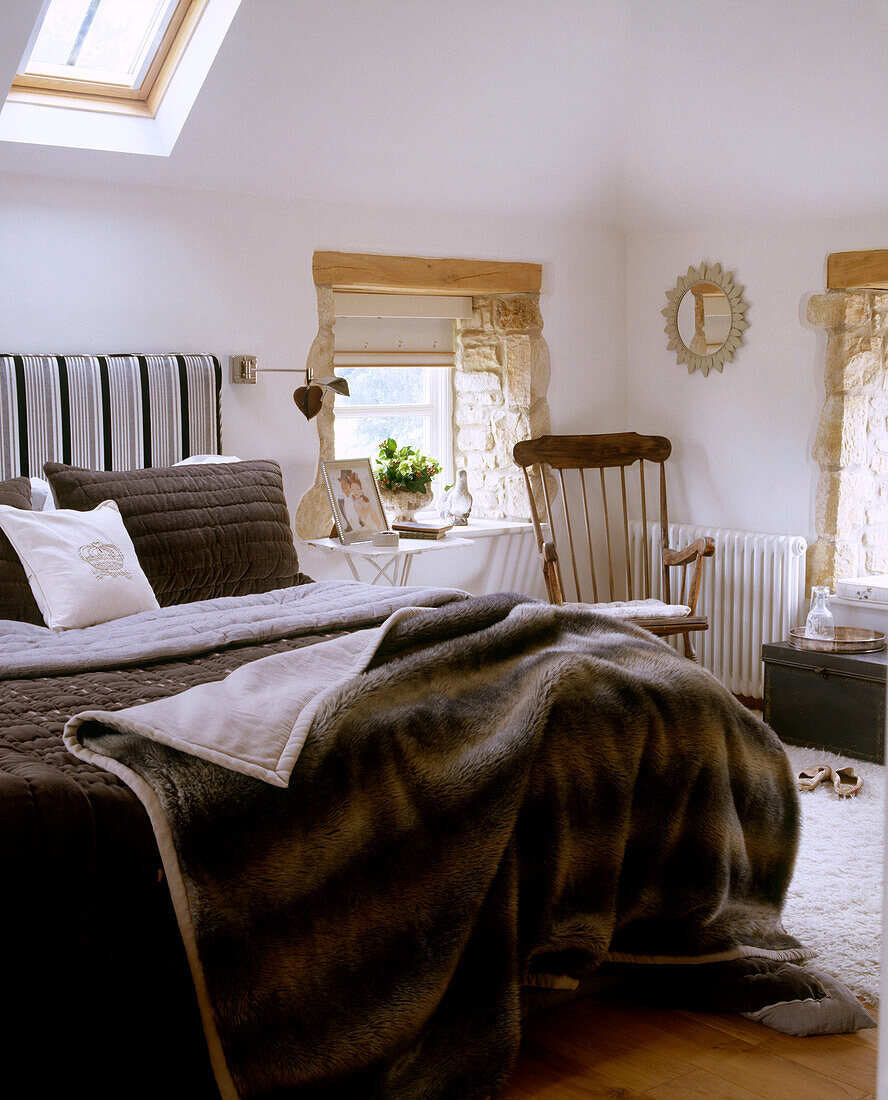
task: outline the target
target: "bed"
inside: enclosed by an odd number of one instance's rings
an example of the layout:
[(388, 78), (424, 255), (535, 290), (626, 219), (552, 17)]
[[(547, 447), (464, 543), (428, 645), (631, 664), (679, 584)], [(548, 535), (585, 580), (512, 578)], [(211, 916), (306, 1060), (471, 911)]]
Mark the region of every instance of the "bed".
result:
[[(496, 1092), (508, 1075), (520, 1036), (521, 988), (573, 988), (603, 963), (676, 966), (750, 959), (790, 969), (808, 953), (780, 924), (780, 908), (791, 873), (799, 823), (793, 780), (779, 742), (708, 675), (642, 631), (578, 608), (552, 608), (512, 593), (475, 599), (444, 588), (385, 589), (346, 582), (314, 582), (299, 572), (278, 467), (267, 461), (175, 465), (221, 451), (219, 363), (211, 356), (0, 357), (0, 503), (26, 511), (27, 479), (45, 472), (61, 509), (85, 514), (112, 499), (160, 606), (76, 628), (49, 630), (22, 588), (14, 546), (0, 547), (0, 598), (16, 611), (0, 623), (0, 803), (4, 896), (3, 1076), (36, 1096), (77, 1082), (96, 1096), (175, 1094), (197, 1097), (482, 1097)], [(94, 572), (124, 569), (99, 542)]]

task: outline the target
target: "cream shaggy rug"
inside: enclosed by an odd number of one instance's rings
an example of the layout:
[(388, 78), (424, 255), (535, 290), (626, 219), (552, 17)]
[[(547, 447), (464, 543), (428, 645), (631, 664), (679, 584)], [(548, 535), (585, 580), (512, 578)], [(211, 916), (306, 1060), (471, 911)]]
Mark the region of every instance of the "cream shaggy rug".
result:
[(814, 965), (840, 979), (866, 1003), (879, 1004), (884, 816), (885, 767), (844, 758), (819, 750), (786, 746), (796, 772), (824, 762), (835, 768), (851, 765), (865, 781), (857, 796), (840, 800), (829, 785), (821, 784), (814, 792), (800, 792), (803, 821), (801, 844), (795, 872), (784, 910), (785, 929), (819, 953)]

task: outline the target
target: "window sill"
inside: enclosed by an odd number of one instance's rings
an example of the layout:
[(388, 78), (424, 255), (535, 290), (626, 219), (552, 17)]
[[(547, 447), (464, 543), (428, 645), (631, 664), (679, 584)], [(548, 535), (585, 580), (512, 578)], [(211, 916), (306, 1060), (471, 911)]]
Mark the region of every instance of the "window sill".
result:
[[(450, 533), (461, 538), (474, 539), (486, 538), (500, 535), (533, 534), (533, 525), (528, 521), (470, 519), (467, 526), (454, 526)], [(418, 522), (440, 522), (440, 515), (434, 510), (417, 513), (416, 518)]]

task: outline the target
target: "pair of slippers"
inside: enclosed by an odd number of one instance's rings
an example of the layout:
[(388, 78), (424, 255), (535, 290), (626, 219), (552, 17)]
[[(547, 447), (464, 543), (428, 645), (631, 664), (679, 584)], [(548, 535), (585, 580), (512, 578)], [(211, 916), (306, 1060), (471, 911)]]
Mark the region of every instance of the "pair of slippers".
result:
[(863, 784), (863, 780), (857, 776), (851, 767), (835, 769), (828, 765), (819, 765), (812, 770), (799, 772), (797, 777), (798, 787), (801, 791), (812, 791), (824, 782), (831, 783), (837, 795), (841, 797), (850, 797), (857, 794)]

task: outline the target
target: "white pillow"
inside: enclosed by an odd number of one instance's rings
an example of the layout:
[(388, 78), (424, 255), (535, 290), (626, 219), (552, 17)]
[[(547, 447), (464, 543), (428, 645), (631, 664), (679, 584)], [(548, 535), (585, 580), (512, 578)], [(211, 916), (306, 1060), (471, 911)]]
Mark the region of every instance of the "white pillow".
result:
[(174, 464), (176, 466), (195, 464), (206, 464), (233, 463), (241, 461), (240, 457), (211, 454), (204, 454), (200, 455), (193, 455)]
[(30, 477), (31, 486), (32, 506), (32, 511), (51, 510), (55, 510), (55, 503), (51, 488), (47, 481), (39, 477)]
[(132, 541), (125, 528), (115, 501), (104, 501), (91, 511), (60, 509), (38, 513), (0, 504), (0, 526), (20, 558), (39, 609), (47, 625), (55, 630), (84, 627), (160, 607), (152, 588), (138, 561)]

